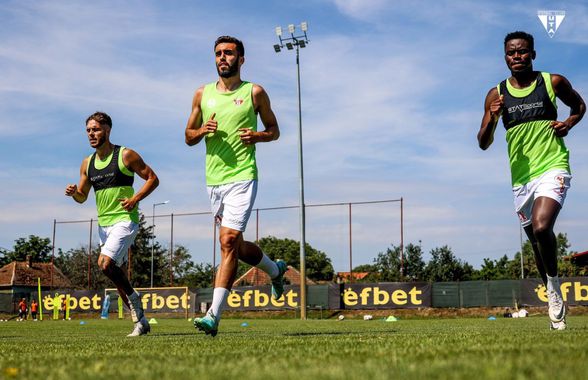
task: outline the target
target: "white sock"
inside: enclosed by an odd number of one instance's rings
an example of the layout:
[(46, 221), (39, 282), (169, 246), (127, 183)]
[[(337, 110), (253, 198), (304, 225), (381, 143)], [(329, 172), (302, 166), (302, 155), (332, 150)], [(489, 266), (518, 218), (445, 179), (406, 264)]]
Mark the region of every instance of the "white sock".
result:
[(279, 274), (279, 269), (276, 263), (270, 259), (267, 255), (263, 254), (261, 261), (255, 266), (267, 273), (270, 277), (272, 279), (276, 278)]
[(219, 288), (214, 288), (213, 293), (213, 301), (211, 306), (207, 314), (211, 314), (215, 317), (217, 322), (220, 320), (222, 312), (222, 307), (225, 300), (230, 292), (229, 290), (224, 288), (218, 287)]
[(550, 291), (555, 291), (557, 294), (561, 296), (561, 291), (559, 279), (557, 275), (551, 278), (548, 274), (547, 277), (547, 290)]

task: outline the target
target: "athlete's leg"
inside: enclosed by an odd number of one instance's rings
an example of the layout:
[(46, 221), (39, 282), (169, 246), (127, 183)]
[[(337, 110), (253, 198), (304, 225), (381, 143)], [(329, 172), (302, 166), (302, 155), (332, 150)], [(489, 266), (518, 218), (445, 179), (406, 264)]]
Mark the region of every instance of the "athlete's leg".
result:
[(543, 281), (544, 285), (548, 284), (547, 283), (547, 279), (542, 259), (538, 248), (538, 244), (533, 233), (533, 229), (532, 225), (529, 225), (523, 228), (531, 244), (534, 255), (535, 260), (538, 271)]
[(221, 260), (215, 282), (215, 287), (221, 287), (230, 290), (237, 274), (239, 255), (239, 246), (242, 242), (242, 232), (222, 225), (219, 232), (219, 239), (221, 247)]
[(285, 264), (281, 267), (279, 266), (278, 261), (274, 261), (265, 254), (263, 252), (259, 246), (252, 242), (246, 241), (242, 241), (239, 251), (239, 259), (248, 264), (256, 267), (267, 273), (269, 277), (273, 280), (283, 275), (287, 268)]
[(239, 259), (247, 264), (252, 266), (256, 266), (262, 259), (264, 254), (260, 248), (255, 244), (251, 242), (243, 240), (242, 235), (239, 244)]
[[(125, 289), (119, 288), (117, 285), (117, 290), (124, 304), (130, 309), (132, 305), (129, 303), (129, 299), (127, 293), (123, 290)], [(126, 263), (119, 267), (121, 271), (125, 274), (125, 278), (126, 278), (130, 286), (130, 281), (127, 274), (128, 272), (127, 267), (128, 263)]]
[(102, 272), (113, 282), (117, 289), (120, 296), (127, 307), (131, 308), (128, 297), (135, 292), (126, 275), (124, 270), (120, 267), (108, 256), (100, 254), (98, 261), (98, 265)]
[(557, 276), (557, 241), (553, 229), (556, 219), (562, 206), (555, 200), (548, 197), (538, 197), (535, 201), (533, 206), (532, 221), (532, 227), (533, 235), (537, 243), (537, 249), (541, 257), (541, 261), (546, 274), (551, 277)]
[(242, 240), (242, 232), (225, 226), (220, 226), (219, 239), (221, 247), (221, 261), (216, 275), (212, 303), (204, 318), (195, 318), (194, 324), (197, 328), (213, 336), (216, 335), (223, 308), (224, 301), (228, 297), (237, 273), (238, 265), (238, 255), (239, 245)]
[(566, 312), (566, 308), (561, 291), (557, 268), (557, 241), (554, 233), (553, 228), (561, 207), (560, 203), (553, 199), (545, 196), (540, 196), (534, 201), (532, 218), (533, 234), (537, 242), (538, 249), (546, 274), (547, 279), (546, 284), (548, 299), (548, 314), (551, 320), (551, 329), (565, 329), (566, 324), (565, 320)]
[(150, 328), (144, 314), (140, 295), (131, 285), (126, 274), (125, 265), (128, 259), (128, 250), (132, 243), (139, 229), (138, 223), (129, 222), (120, 222), (112, 226), (104, 228), (100, 227), (100, 233), (101, 241), (104, 242), (98, 262), (99, 267), (103, 272), (115, 285), (123, 302), (129, 307), (132, 321), (136, 324), (133, 332), (130, 336), (142, 335), (149, 332)]

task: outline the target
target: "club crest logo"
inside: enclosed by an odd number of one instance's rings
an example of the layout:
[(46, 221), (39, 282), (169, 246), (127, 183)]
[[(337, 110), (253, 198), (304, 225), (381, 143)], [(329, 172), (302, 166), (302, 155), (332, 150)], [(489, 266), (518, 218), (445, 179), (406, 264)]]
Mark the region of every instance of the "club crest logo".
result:
[(208, 107), (214, 107), (216, 104), (216, 100), (214, 99), (208, 99), (207, 104)]
[(234, 101), (235, 106), (241, 106), (243, 104), (244, 100), (239, 98), (236, 98), (232, 101)]
[(552, 39), (556, 32), (563, 21), (565, 17), (565, 11), (557, 10), (553, 10), (549, 11), (538, 11), (537, 13), (538, 17), (548, 34)]

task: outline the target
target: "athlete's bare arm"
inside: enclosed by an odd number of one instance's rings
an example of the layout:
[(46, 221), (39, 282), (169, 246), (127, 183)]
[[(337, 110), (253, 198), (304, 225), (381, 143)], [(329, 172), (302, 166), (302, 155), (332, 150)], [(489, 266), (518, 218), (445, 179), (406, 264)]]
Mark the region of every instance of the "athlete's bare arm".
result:
[(493, 87), (488, 93), (485, 100), (484, 109), (484, 114), (479, 132), (478, 133), (477, 138), (481, 149), (486, 150), (493, 142), (495, 129), (501, 115), (504, 106), (503, 95), (499, 95), (496, 87)]
[(584, 115), (586, 110), (586, 104), (578, 93), (573, 89), (571, 84), (564, 76), (556, 74), (552, 74), (551, 77), (552, 86), (557, 97), (561, 99), (563, 103), (570, 107), (570, 115), (565, 121), (554, 121), (550, 124), (554, 130), (556, 135), (560, 137), (563, 137), (567, 135), (570, 129), (580, 121)]
[(146, 197), (157, 188), (159, 184), (159, 180), (157, 176), (150, 166), (147, 165), (143, 160), (140, 155), (131, 149), (125, 148), (123, 152), (123, 164), (130, 170), (135, 173), (145, 181), (142, 187), (130, 198), (124, 198), (120, 199), (123, 208), (128, 211), (132, 211), (137, 203)]
[(209, 133), (215, 133), (217, 129), (217, 122), (214, 118), (216, 113), (212, 114), (210, 119), (203, 124), (202, 117), (201, 102), (204, 86), (198, 88), (193, 98), (192, 111), (189, 118), (185, 132), (185, 141), (187, 145), (192, 146), (200, 142), (204, 136), (205, 136)]
[(261, 120), (264, 126), (264, 130), (255, 132), (247, 128), (240, 129), (240, 137), (244, 144), (254, 144), (260, 142), (269, 142), (279, 139), (280, 133), (276, 117), (271, 108), (271, 105), (269, 97), (266, 92), (261, 86), (254, 84), (252, 91), (253, 105), (256, 113), (259, 114)]
[(84, 203), (88, 196), (91, 186), (86, 171), (88, 164), (89, 157), (86, 157), (82, 162), (80, 169), (80, 176), (79, 185), (71, 184), (67, 184), (65, 191), (65, 195), (73, 198), (76, 202), (80, 203)]

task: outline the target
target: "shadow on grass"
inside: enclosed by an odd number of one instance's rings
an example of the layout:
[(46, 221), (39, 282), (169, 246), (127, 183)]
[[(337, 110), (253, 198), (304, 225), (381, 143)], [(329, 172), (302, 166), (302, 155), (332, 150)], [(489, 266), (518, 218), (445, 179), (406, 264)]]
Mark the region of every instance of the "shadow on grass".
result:
[(282, 335), (287, 336), (294, 336), (292, 337), (301, 336), (327, 336), (331, 335), (335, 336), (342, 335), (362, 335), (360, 336), (371, 335), (394, 334), (398, 332), (395, 330), (385, 329), (387, 330), (377, 330), (366, 332), (339, 332), (341, 331), (333, 332), (306, 332), (286, 333)]
[[(156, 337), (160, 337), (181, 336), (192, 336), (196, 337), (203, 336), (201, 337), (208, 336), (203, 332), (196, 331), (192, 332), (188, 332), (168, 333), (150, 333), (149, 336)], [(229, 335), (242, 334), (242, 332), (230, 331), (219, 331), (219, 336), (220, 334), (225, 335)]]

